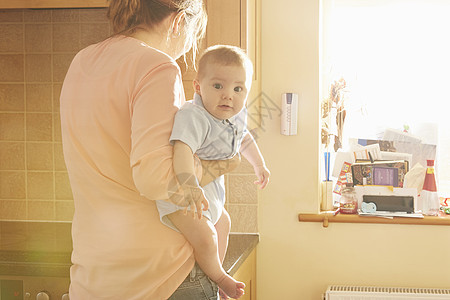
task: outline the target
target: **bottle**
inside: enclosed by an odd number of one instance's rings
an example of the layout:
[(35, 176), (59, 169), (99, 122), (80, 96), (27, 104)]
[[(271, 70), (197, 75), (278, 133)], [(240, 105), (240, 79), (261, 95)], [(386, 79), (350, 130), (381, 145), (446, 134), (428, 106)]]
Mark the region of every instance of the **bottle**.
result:
[(341, 193), (340, 204), (340, 213), (347, 214), (356, 214), (357, 212), (358, 204), (354, 187), (350, 185), (346, 185), (348, 186), (344, 187)]
[(438, 197), (435, 177), (434, 166), (434, 160), (427, 160), (427, 168), (423, 188), (419, 198), (422, 205), (422, 213), (426, 215), (437, 215), (440, 209), (439, 197)]

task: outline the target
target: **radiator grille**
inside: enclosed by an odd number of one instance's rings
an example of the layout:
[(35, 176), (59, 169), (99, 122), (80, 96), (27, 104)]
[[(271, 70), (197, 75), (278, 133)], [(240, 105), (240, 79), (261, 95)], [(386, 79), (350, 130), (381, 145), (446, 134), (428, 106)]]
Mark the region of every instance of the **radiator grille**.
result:
[(328, 291), (345, 292), (356, 292), (379, 293), (388, 293), (411, 294), (433, 294), (446, 295), (450, 295), (450, 289), (444, 289), (422, 288), (410, 288), (388, 287), (381, 287), (359, 286), (347, 286), (333, 285), (328, 288)]
[(385, 300), (389, 299), (404, 300), (410, 300), (415, 299), (420, 300), (435, 299), (450, 300), (450, 289), (420, 288), (383, 287), (365, 286), (354, 286), (333, 285), (329, 286), (325, 295), (325, 300)]

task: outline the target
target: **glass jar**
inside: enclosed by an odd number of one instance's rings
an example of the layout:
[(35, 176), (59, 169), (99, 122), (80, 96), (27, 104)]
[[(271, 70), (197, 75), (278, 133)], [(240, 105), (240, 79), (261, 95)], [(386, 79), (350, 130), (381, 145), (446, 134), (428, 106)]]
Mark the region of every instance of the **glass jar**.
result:
[(358, 204), (354, 187), (350, 186), (344, 187), (341, 193), (340, 204), (340, 213), (347, 214), (356, 214), (357, 212)]

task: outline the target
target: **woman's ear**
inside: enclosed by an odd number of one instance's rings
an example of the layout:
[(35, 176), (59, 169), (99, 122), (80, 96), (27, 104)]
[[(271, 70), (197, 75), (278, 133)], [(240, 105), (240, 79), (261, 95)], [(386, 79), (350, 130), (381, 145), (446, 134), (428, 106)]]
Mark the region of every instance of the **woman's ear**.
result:
[(172, 35), (176, 37), (180, 36), (181, 31), (182, 29), (182, 25), (185, 19), (185, 12), (181, 11), (182, 12), (177, 13), (174, 18), (172, 24)]
[(194, 91), (198, 94), (201, 95), (200, 87), (200, 83), (199, 83), (198, 79), (194, 79), (193, 82)]

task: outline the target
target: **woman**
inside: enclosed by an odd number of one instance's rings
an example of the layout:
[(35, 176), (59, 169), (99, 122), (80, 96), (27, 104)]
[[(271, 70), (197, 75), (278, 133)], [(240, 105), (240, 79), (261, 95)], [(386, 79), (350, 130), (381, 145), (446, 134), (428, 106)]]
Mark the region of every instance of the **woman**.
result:
[[(70, 293), (70, 300), (110, 299), (125, 300), (168, 299), (182, 283), (172, 299), (214, 299), (217, 295), (217, 287), (206, 278), (194, 264), (193, 250), (183, 236), (160, 223), (154, 200), (165, 199), (186, 205), (175, 187), (172, 193), (168, 192), (174, 177), (172, 166), (172, 148), (169, 141), (174, 116), (180, 105), (185, 101), (180, 71), (175, 60), (193, 48), (195, 53), (197, 41), (204, 33), (206, 16), (201, 0), (111, 0), (108, 13), (117, 34), (102, 42), (85, 48), (76, 55), (66, 75), (61, 94), (61, 120), (64, 154), (74, 197), (75, 209), (72, 228), (73, 246)], [(218, 176), (221, 172), (214, 168), (203, 165), (209, 175)], [(211, 179), (203, 178), (202, 184)]]

